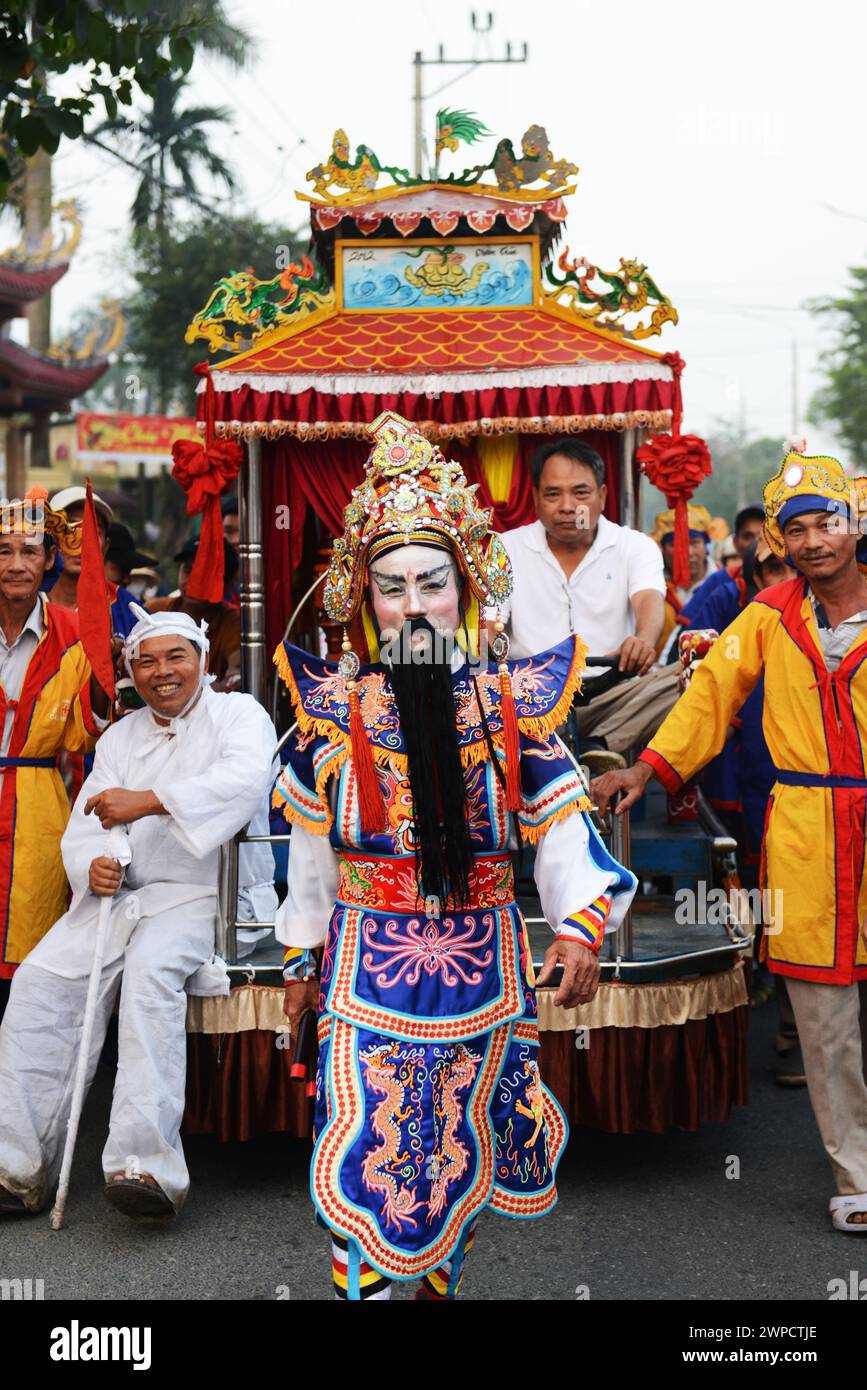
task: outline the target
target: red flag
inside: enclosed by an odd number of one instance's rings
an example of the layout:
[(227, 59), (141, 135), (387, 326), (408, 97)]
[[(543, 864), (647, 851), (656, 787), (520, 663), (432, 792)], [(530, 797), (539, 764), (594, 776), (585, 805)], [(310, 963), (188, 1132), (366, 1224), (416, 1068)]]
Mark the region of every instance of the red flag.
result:
[(111, 654), (111, 613), (109, 595), (104, 565), (103, 549), (99, 533), (90, 480), (87, 479), (82, 535), (81, 568), (77, 591), (80, 638), (84, 652), (99, 683), (113, 704), (115, 696), (114, 665)]

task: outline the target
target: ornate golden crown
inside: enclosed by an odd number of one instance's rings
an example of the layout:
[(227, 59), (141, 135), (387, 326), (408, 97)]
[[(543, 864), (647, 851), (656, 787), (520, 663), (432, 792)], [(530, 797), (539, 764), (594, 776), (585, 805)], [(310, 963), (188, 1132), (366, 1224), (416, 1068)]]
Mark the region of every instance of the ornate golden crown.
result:
[(332, 620), (347, 624), (356, 616), (364, 595), (369, 560), (388, 545), (417, 543), (444, 546), (452, 552), (473, 593), (482, 605), (497, 606), (510, 596), (512, 588), (511, 563), (499, 537), (491, 529), (491, 512), (476, 505), (476, 485), (468, 485), (460, 464), (445, 459), (439, 449), (406, 420), (391, 412), (381, 413), (369, 428), (375, 444), (365, 466), (365, 479), (354, 491), (344, 513), (344, 536), (335, 540), (324, 590), (324, 606)]
[(778, 520), (779, 515), (785, 503), (796, 497), (816, 495), (839, 504), (840, 509), (847, 509), (851, 520), (856, 526), (867, 514), (867, 478), (849, 478), (839, 461), (829, 456), (808, 456), (792, 450), (786, 455), (779, 469), (764, 487), (764, 504), (766, 516), (764, 534), (773, 552), (782, 559), (786, 556), (786, 545)]

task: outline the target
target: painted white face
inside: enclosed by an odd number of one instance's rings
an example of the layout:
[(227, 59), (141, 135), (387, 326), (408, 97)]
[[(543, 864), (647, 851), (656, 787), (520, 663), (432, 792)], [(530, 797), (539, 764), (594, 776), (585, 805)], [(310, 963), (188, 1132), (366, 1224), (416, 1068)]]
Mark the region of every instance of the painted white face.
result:
[[(420, 544), (408, 544), (375, 559), (369, 569), (371, 603), (384, 640), (394, 639), (408, 618), (423, 617), (438, 631), (451, 636), (459, 627), (459, 593), (456, 563), (449, 553), (439, 548)], [(425, 633), (415, 633), (412, 640), (414, 646), (424, 644)]]

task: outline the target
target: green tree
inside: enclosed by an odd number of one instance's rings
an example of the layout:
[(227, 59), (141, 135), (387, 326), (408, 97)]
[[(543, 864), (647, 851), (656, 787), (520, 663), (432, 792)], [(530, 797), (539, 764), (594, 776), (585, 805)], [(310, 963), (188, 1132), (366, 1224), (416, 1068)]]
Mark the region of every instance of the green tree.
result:
[(150, 229), (140, 235), (131, 254), (131, 271), (136, 288), (123, 302), (130, 329), (125, 346), (126, 372), (141, 375), (141, 393), (134, 392), (126, 408), (138, 413), (176, 409), (188, 414), (195, 413), (195, 382), (192, 366), (209, 354), (201, 341), (190, 346), (184, 342), (184, 329), (207, 301), (216, 282), (231, 271), (253, 267), (262, 280), (274, 275), (280, 248), (288, 248), (294, 259), (301, 249), (284, 227), (266, 224), (252, 217), (243, 219), (227, 219), (217, 212), (189, 226), (167, 226), (161, 235)]
[(182, 198), (199, 201), (196, 173), (201, 170), (222, 181), (228, 194), (237, 188), (232, 171), (220, 155), (210, 148), (204, 126), (226, 122), (230, 118), (227, 108), (205, 106), (179, 107), (178, 100), (185, 86), (183, 76), (167, 75), (157, 82), (150, 109), (136, 123), (120, 118), (102, 123), (94, 133), (94, 141), (104, 134), (111, 134), (131, 143), (130, 160), (141, 172), (131, 211), (135, 239), (145, 228), (152, 227), (159, 233), (165, 228), (175, 202)]
[(161, 24), (167, 29), (172, 23), (195, 32), (196, 49), (222, 59), (235, 69), (242, 69), (253, 55), (255, 44), (251, 35), (227, 15), (222, 0), (147, 0), (145, 7), (149, 20), (156, 25)]
[[(6, 199), (9, 180), (20, 177), (26, 159), (41, 149), (54, 155), (62, 138), (74, 140), (83, 137), (86, 124), (100, 102), (109, 121), (116, 121), (119, 107), (131, 105), (136, 87), (143, 94), (155, 96), (159, 81), (173, 72), (188, 73), (197, 46), (241, 68), (251, 55), (254, 43), (248, 33), (228, 19), (221, 0), (8, 0), (0, 12), (0, 203)], [(75, 69), (78, 91), (59, 98), (52, 92), (52, 78)]]
[[(0, 15), (0, 129), (4, 145), (0, 157), (0, 199), (5, 198), (10, 175), (20, 170), (22, 160), (42, 149), (55, 154), (61, 138), (79, 139), (98, 99), (110, 120), (117, 118), (118, 106), (131, 104), (134, 87), (151, 94), (159, 80), (174, 69), (187, 72), (191, 66), (198, 27), (196, 20), (180, 21), (178, 6), (150, 6), (147, 0), (8, 0)], [(50, 89), (52, 77), (72, 70), (80, 71), (77, 93), (57, 98)]]
[(816, 316), (830, 322), (836, 335), (835, 344), (820, 358), (827, 384), (812, 398), (809, 417), (812, 423), (831, 425), (840, 435), (846, 447), (850, 462), (859, 469), (867, 465), (867, 267), (852, 267), (850, 271), (851, 281), (845, 293), (837, 298), (812, 301), (809, 307)]

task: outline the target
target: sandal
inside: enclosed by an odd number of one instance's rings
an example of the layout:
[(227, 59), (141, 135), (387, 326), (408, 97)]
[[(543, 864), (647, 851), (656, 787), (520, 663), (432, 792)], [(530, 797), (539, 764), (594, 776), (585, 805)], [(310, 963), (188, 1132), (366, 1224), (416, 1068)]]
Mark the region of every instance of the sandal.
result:
[(103, 1192), (107, 1201), (117, 1209), (133, 1219), (172, 1219), (175, 1215), (175, 1210), (171, 1201), (156, 1181), (149, 1174), (131, 1178), (123, 1174), (107, 1181)]
[(848, 1216), (856, 1212), (867, 1217), (867, 1193), (836, 1196), (830, 1199), (829, 1206), (833, 1226), (835, 1230), (850, 1234), (867, 1234), (867, 1220), (856, 1223), (847, 1220)]
[(25, 1205), (22, 1199), (13, 1194), (4, 1187), (0, 1185), (0, 1215), (19, 1215), (28, 1214), (28, 1209)]

